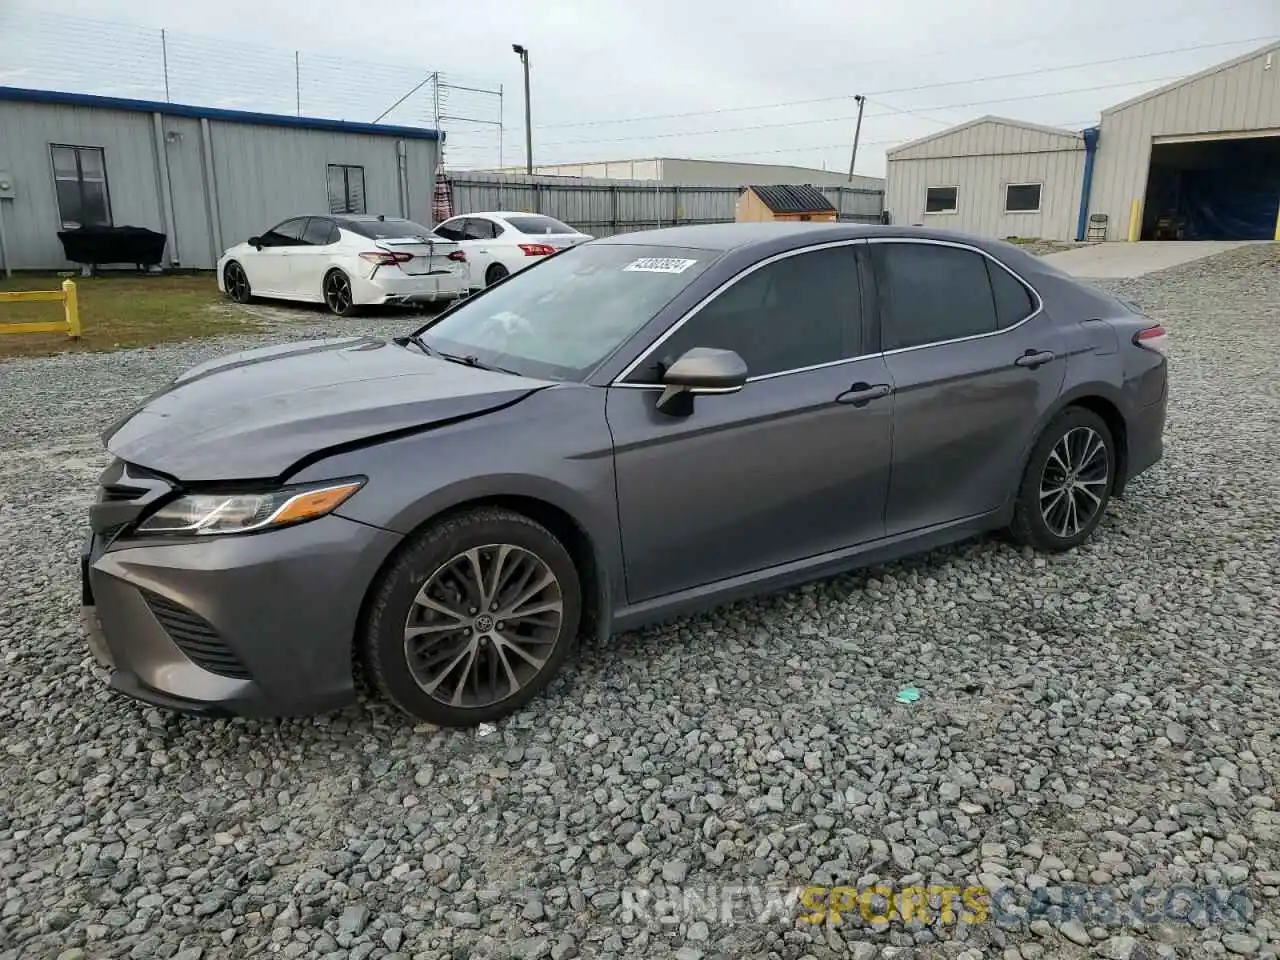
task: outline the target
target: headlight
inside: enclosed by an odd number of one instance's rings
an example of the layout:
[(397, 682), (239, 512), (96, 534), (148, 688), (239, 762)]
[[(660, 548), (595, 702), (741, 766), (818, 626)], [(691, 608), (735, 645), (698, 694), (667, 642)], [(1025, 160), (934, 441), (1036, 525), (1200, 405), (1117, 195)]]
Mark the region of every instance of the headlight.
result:
[(363, 478), (319, 485), (292, 486), (259, 493), (196, 493), (183, 496), (163, 506), (137, 526), (136, 533), (140, 535), (158, 534), (213, 535), (249, 532), (307, 521), (326, 515), (343, 503), (364, 484)]

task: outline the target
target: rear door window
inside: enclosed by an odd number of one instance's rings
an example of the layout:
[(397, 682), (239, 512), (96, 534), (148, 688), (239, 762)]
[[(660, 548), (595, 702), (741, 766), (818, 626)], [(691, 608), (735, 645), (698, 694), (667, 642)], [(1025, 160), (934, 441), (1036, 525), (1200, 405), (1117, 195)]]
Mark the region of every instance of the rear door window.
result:
[(324, 218), (311, 218), (308, 222), (302, 236), (303, 242), (308, 245), (321, 246), (329, 244), (334, 239), (333, 222)]
[(931, 243), (893, 242), (871, 244), (873, 261), (878, 272), (882, 330), (882, 348), (886, 351), (949, 341), (994, 332), (997, 328), (997, 312), (984, 256), (972, 250)]
[(986, 264), (996, 307), (998, 326), (1002, 329), (1015, 325), (1028, 317), (1035, 310), (1036, 304), (1028, 288), (1008, 271), (989, 259)]
[(575, 229), (559, 221), (549, 217), (539, 215), (507, 216), (506, 221), (516, 230), (527, 235), (544, 235), (577, 233)]

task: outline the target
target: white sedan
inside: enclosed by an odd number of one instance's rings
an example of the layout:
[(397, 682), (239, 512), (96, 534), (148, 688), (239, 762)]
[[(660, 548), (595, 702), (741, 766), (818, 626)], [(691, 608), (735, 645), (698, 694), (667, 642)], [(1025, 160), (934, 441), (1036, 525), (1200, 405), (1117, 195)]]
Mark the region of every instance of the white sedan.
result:
[(459, 244), (467, 256), (471, 289), (479, 289), (488, 286), (562, 249), (588, 241), (594, 238), (546, 215), (499, 211), (471, 213), (454, 217), (439, 224), (435, 230), (436, 235)]
[(346, 316), (362, 305), (419, 303), (456, 300), (469, 291), (466, 256), (458, 244), (433, 235), (430, 229), (407, 219), (369, 215), (329, 215), (292, 218), (226, 251), (217, 264), (218, 287), (233, 300), (243, 303), (257, 296), (325, 304), (332, 313)]

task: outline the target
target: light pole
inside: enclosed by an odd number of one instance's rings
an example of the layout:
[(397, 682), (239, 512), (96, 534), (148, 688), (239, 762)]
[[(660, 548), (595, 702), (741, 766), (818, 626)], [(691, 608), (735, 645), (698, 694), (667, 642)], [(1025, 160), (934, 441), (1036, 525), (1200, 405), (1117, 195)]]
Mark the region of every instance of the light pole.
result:
[(529, 52), (527, 48), (519, 44), (513, 44), (512, 49), (519, 56), (523, 66), (525, 114), (526, 150), (526, 173), (531, 176), (533, 172), (532, 155), (532, 145), (529, 66)]
[(858, 110), (854, 136), (848, 177), (848, 181), (852, 183), (854, 176), (854, 166), (856, 159), (859, 138), (865, 100), (865, 96), (860, 94), (854, 96), (858, 106)]

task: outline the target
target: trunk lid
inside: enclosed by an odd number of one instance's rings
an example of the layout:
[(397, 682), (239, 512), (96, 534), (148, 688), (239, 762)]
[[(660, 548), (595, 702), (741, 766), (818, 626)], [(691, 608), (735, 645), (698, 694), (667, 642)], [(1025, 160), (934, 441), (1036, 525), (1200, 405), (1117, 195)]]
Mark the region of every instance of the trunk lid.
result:
[[(408, 254), (411, 259), (401, 261), (398, 265), (401, 271), (410, 275), (446, 274), (465, 277), (467, 267), (460, 245), (455, 242), (441, 239), (407, 238), (386, 238), (376, 241), (379, 248), (398, 255)], [(460, 255), (451, 259), (452, 254)]]

